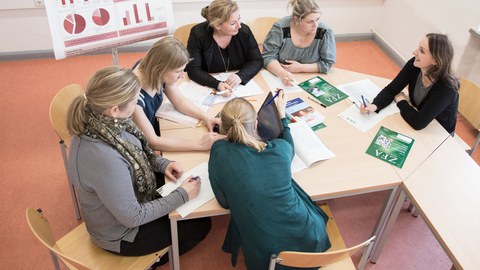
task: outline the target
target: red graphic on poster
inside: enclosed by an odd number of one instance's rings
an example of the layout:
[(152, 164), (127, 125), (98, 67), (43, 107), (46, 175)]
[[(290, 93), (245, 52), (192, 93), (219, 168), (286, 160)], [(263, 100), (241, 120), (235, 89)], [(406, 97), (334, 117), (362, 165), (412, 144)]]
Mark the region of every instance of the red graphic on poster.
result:
[(93, 12), (92, 19), (96, 25), (100, 26), (104, 26), (105, 25), (109, 22), (110, 18), (110, 14), (109, 13), (106, 9), (100, 8), (98, 9), (97, 9)]
[(70, 14), (65, 17), (64, 24), (63, 23), (64, 28), (68, 33), (73, 34), (77, 34), (82, 33), (85, 29), (86, 25), (86, 21), (85, 20), (81, 15), (77, 14)]

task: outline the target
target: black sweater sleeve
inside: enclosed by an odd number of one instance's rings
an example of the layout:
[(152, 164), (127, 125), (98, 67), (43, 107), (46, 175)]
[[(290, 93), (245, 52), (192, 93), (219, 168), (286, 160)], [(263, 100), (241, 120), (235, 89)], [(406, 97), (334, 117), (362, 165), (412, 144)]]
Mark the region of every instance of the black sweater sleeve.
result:
[(394, 100), (395, 96), (399, 93), (409, 84), (411, 75), (414, 70), (413, 62), (414, 58), (413, 58), (409, 61), (408, 61), (396, 77), (379, 93), (372, 103), (377, 106), (377, 112), (381, 110), (390, 104)]

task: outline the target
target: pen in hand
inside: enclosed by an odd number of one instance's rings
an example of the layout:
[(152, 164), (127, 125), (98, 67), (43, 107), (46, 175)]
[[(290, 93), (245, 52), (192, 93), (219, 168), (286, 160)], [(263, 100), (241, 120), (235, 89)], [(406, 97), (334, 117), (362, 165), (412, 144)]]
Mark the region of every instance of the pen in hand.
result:
[(188, 181), (190, 182), (197, 181), (195, 180), (200, 180), (200, 177), (198, 176), (192, 176), (190, 180)]
[(369, 113), (369, 112), (366, 107), (367, 107), (364, 96), (362, 94), (361, 96), (363, 104), (364, 107), (367, 113), (368, 115)]
[(265, 102), (265, 105), (261, 108), (266, 107), (271, 103), (273, 102), (275, 98), (279, 95), (280, 91), (284, 89), (281, 89), (277, 88), (276, 93), (266, 104)]

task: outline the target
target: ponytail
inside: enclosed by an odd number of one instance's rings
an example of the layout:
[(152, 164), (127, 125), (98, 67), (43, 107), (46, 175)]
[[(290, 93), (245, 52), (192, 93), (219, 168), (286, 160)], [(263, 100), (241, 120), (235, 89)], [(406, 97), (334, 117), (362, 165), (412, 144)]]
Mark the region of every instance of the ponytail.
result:
[(73, 101), (69, 108), (67, 115), (67, 128), (71, 135), (79, 135), (83, 133), (85, 125), (85, 109), (87, 105), (87, 101), (86, 96), (82, 95), (76, 97)]
[(114, 106), (124, 106), (135, 98), (141, 87), (140, 82), (134, 73), (129, 69), (112, 66), (104, 68), (96, 72), (89, 81), (86, 88), (85, 94), (77, 97), (73, 101), (68, 110), (67, 117), (67, 128), (71, 135), (80, 135), (84, 132), (86, 124), (86, 112), (87, 108), (101, 115), (108, 109)]
[(243, 144), (255, 149), (260, 152), (265, 149), (265, 142), (261, 141), (255, 130), (256, 116), (255, 110), (249, 102), (242, 98), (236, 98), (226, 103), (221, 113), (221, 123), (222, 121), (221, 133), (226, 135), (229, 141)]

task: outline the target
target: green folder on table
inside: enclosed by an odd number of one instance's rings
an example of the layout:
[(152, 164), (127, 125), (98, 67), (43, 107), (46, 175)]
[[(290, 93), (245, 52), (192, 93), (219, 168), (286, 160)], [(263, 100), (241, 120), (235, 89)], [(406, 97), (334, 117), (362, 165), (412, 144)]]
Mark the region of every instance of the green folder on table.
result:
[(405, 161), (414, 142), (414, 139), (381, 126), (374, 139), (368, 148), (366, 153), (374, 157), (384, 161), (388, 163), (397, 167), (402, 168)]
[(317, 76), (300, 83), (297, 85), (311, 95), (326, 107), (334, 104), (348, 97), (348, 95), (343, 92), (332, 85), (320, 77), (321, 76)]

